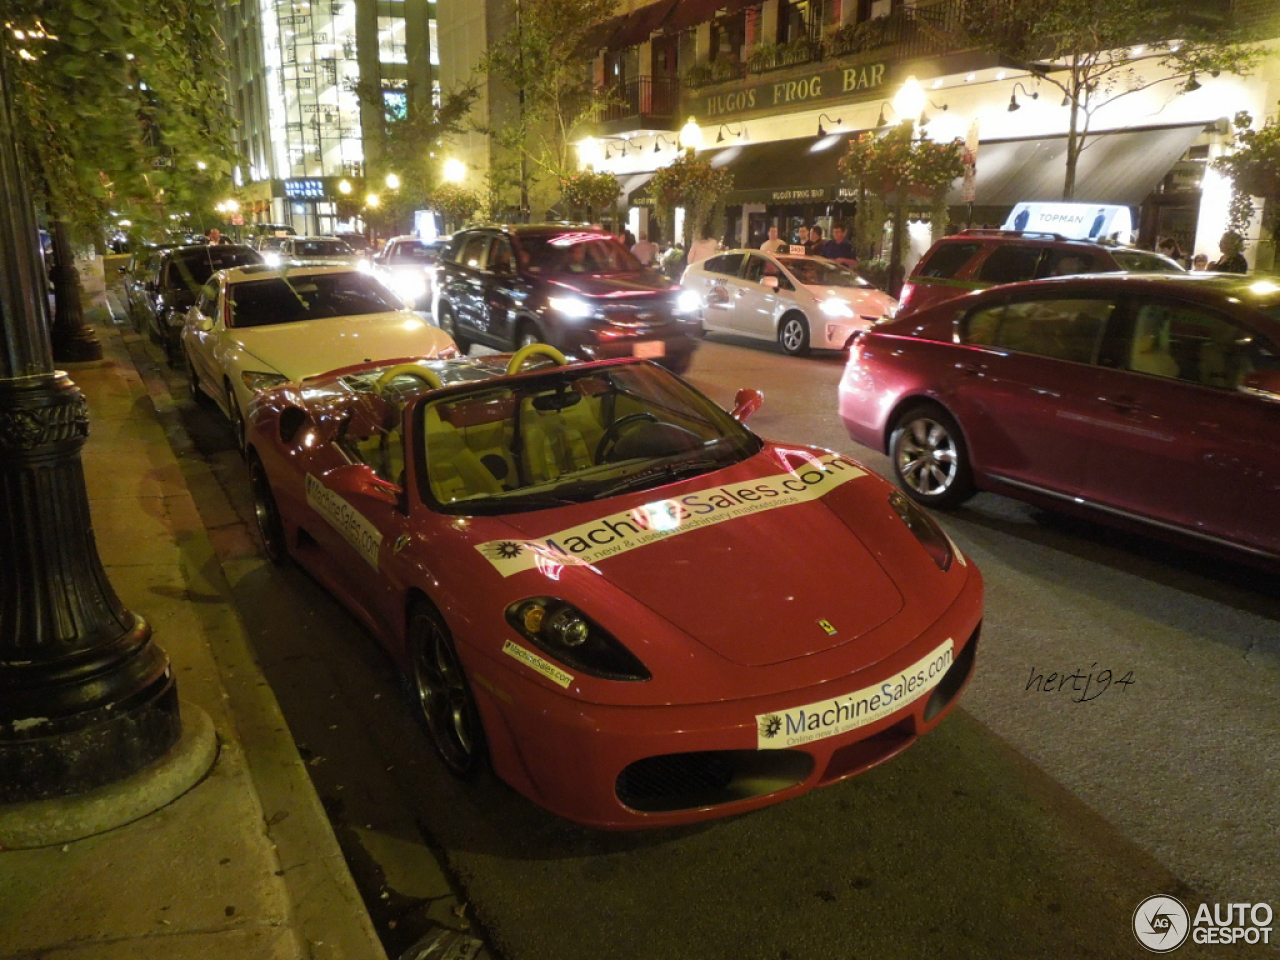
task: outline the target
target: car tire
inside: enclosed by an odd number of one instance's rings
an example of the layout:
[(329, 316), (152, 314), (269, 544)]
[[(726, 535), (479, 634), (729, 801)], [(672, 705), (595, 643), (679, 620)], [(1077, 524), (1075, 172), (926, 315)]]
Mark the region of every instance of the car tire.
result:
[(187, 385), (190, 397), (194, 403), (199, 404), (204, 402), (205, 396), (200, 384), (197, 371), (188, 351), (183, 351), (186, 369)]
[(230, 420), (233, 431), (238, 452), (244, 457), (247, 447), (247, 430), (244, 418), (230, 381), (224, 383), (226, 398), (228, 419)]
[(446, 304), (441, 303), (438, 308), (438, 323), (441, 329), (453, 339), (459, 353), (466, 354), (471, 343), (463, 336), (460, 330), (453, 309)]
[(518, 349), (535, 344), (547, 342), (537, 327), (532, 321), (525, 321), (518, 329), (514, 345), (514, 349)]
[(480, 714), (448, 628), (438, 611), (426, 601), (420, 601), (413, 606), (409, 616), (407, 636), (412, 692), (416, 715), (424, 726), (438, 755), (451, 773), (461, 779), (471, 779), (485, 766), (487, 750)]
[(958, 506), (972, 496), (975, 492), (969, 455), (963, 435), (956, 421), (937, 404), (920, 404), (909, 409), (895, 422), (890, 441), (890, 455), (897, 482), (912, 499), (928, 507), (944, 509)]
[(808, 320), (801, 314), (794, 311), (783, 316), (778, 326), (778, 341), (785, 354), (793, 356), (805, 356), (810, 350), (810, 334)]
[(264, 467), (256, 455), (250, 457), (249, 469), (252, 500), (256, 526), (263, 552), (275, 565), (284, 565), (290, 556), (282, 519)]

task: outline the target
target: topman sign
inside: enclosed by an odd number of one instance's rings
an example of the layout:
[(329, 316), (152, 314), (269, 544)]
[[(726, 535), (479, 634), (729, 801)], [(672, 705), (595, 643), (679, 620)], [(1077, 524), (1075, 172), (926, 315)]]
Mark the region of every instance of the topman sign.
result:
[(688, 103), (696, 119), (703, 123), (758, 111), (769, 111), (831, 100), (857, 98), (859, 94), (876, 91), (885, 85), (887, 69), (886, 63), (872, 63), (852, 66), (832, 67), (803, 75), (774, 80), (762, 80), (727, 91), (690, 97)]

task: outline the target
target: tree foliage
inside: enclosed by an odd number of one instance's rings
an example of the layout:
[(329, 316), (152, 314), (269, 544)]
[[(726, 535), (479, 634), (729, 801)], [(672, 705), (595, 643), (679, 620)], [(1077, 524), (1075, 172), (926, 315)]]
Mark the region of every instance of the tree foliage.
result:
[(1254, 197), (1262, 198), (1266, 204), (1268, 228), (1273, 231), (1276, 218), (1275, 209), (1280, 206), (1280, 119), (1274, 116), (1267, 119), (1260, 128), (1254, 129), (1252, 116), (1246, 111), (1241, 111), (1234, 116), (1235, 135), (1231, 152), (1213, 162), (1213, 167), (1231, 178), (1233, 192), (1229, 212), (1228, 227), (1243, 236), (1255, 213)]
[(1257, 64), (1258, 53), (1246, 44), (1251, 38), (1241, 30), (1196, 13), (1196, 5), (1177, 0), (984, 0), (966, 5), (962, 22), (969, 39), (990, 49), (1061, 92), (1070, 111), (1063, 199), (1073, 199), (1079, 154), (1087, 146), (1092, 121), (1101, 109), (1132, 95), (1162, 84), (1172, 97), (1196, 89), (1200, 77), (1227, 72), (1243, 76)]
[(596, 172), (588, 170), (571, 174), (560, 179), (561, 203), (572, 209), (583, 211), (589, 216), (596, 215), (616, 202), (619, 192), (618, 178), (606, 172)]
[[(437, 104), (428, 92), (424, 97), (411, 88), (408, 92), (408, 108), (402, 117), (387, 117), (381, 141), (376, 149), (368, 151), (366, 182), (369, 190), (379, 195), (379, 206), (362, 211), (365, 217), (380, 233), (400, 232), (411, 225), (414, 211), (429, 207), (431, 198), (439, 186), (443, 162), (450, 138), (463, 132), (466, 119), (478, 95), (477, 86), (473, 83), (445, 93)], [(362, 80), (354, 89), (365, 110), (384, 111), (384, 105), (381, 84)], [(400, 186), (394, 190), (383, 187), (389, 174), (399, 177)]]
[(695, 236), (712, 229), (721, 219), (721, 207), (724, 199), (733, 188), (733, 176), (727, 169), (712, 167), (709, 162), (690, 153), (686, 153), (655, 173), (650, 183), (655, 200), (655, 212), (660, 222), (664, 224), (664, 236), (671, 235), (668, 226), (676, 207), (683, 207), (685, 211), (683, 234), (679, 242), (688, 251)]
[(445, 221), (446, 230), (458, 229), (467, 223), (482, 206), (481, 196), (455, 184), (441, 183), (435, 186), (428, 197), (428, 206), (439, 212)]
[(135, 221), (165, 222), (166, 213), (212, 202), (214, 191), (229, 178), (233, 157), (217, 26), (219, 9), (213, 0), (150, 0), (146, 5), (127, 0), (5, 0), (3, 52), (12, 78), (21, 144), (34, 174), (39, 197), (54, 219), (66, 221), (88, 235), (99, 227), (108, 209), (126, 210)]
[(594, 118), (598, 98), (592, 78), (593, 51), (586, 40), (593, 27), (614, 12), (615, 0), (516, 0), (511, 5), (514, 14), (507, 30), (491, 43), (477, 69), (500, 81), (511, 103), (495, 104), (492, 125), (484, 131), (493, 137), (497, 154), (512, 157), (517, 174), (514, 186), (520, 191), (520, 207), (532, 206), (531, 193), (538, 193), (538, 205), (548, 205), (556, 199), (550, 191), (577, 169), (572, 145)]

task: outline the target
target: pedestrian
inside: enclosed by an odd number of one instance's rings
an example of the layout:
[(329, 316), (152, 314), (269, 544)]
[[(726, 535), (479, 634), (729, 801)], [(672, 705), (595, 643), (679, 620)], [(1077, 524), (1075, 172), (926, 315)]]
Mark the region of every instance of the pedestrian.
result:
[(689, 251), (688, 260), (689, 264), (697, 263), (712, 256), (717, 252), (718, 242), (710, 236), (708, 231), (704, 229), (700, 238), (692, 243)]
[(796, 243), (800, 246), (805, 247), (807, 251), (809, 240), (809, 227), (802, 225), (797, 228), (797, 236)]
[(768, 235), (766, 240), (761, 244), (759, 248), (762, 252), (770, 254), (775, 254), (779, 252), (784, 252), (787, 248), (786, 242), (779, 238), (777, 225), (771, 225), (768, 229)]
[(1243, 274), (1248, 272), (1248, 264), (1243, 255), (1244, 238), (1239, 234), (1233, 231), (1227, 231), (1221, 236), (1219, 248), (1222, 255), (1218, 261), (1208, 265), (1207, 269), (1211, 271)]
[(1185, 267), (1187, 265), (1184, 257), (1176, 240), (1172, 237), (1166, 237), (1159, 240), (1156, 251), (1174, 260), (1181, 266)]
[(629, 250), (633, 249), (637, 242), (635, 237), (628, 228), (623, 230), (622, 241)]
[(631, 246), (631, 251), (641, 263), (647, 266), (652, 265), (658, 256), (659, 250), (658, 246), (649, 240), (647, 233), (642, 231), (638, 242)]
[(815, 225), (809, 230), (809, 238), (805, 248), (806, 255), (813, 256), (819, 256), (825, 243), (821, 226)]
[(1201, 253), (1194, 256), (1192, 260), (1192, 270), (1202, 272), (1207, 270), (1208, 262), (1207, 255)]
[(820, 255), (828, 259), (833, 260), (855, 271), (858, 269), (858, 260), (853, 246), (846, 238), (845, 228), (841, 225), (834, 225), (832, 238), (824, 244)]
[(208, 244), (221, 244), (221, 236), (219, 228), (210, 228), (206, 234)]

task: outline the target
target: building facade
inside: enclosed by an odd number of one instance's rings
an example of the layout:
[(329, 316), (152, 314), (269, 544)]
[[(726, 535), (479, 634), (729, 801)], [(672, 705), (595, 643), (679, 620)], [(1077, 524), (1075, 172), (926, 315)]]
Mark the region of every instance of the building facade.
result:
[(236, 144), (243, 163), (236, 169), (236, 188), (246, 231), (255, 223), (288, 224), (301, 233), (331, 233), (358, 226), (365, 195), (365, 173), (376, 161), (387, 118), (405, 112), (412, 97), (436, 97), (438, 54), (434, 0), (242, 0), (224, 8), (224, 34), (230, 66), (228, 77), (230, 101), (239, 125)]
[[(951, 222), (999, 225), (1017, 202), (1061, 200), (1070, 113), (1060, 91), (1036, 74), (1010, 66), (984, 50), (957, 48), (955, 37), (966, 0), (622, 0), (613, 18), (595, 31), (595, 82), (609, 96), (598, 125), (606, 168), (620, 179), (619, 213), (635, 233), (655, 230), (645, 185), (655, 170), (675, 159), (680, 128), (692, 117), (703, 132), (702, 154), (735, 176), (721, 242), (756, 245), (775, 224), (785, 238), (800, 224), (849, 222), (857, 200), (841, 181), (837, 163), (852, 136), (895, 122), (894, 97), (912, 77), (926, 95), (920, 128), (935, 141), (966, 140), (976, 173), (949, 196)], [(1260, 122), (1275, 113), (1280, 87), (1280, 7), (1273, 0), (1219, 0), (1195, 5), (1202, 18), (1234, 19), (1267, 37), (1259, 67), (1247, 77), (1201, 75), (1186, 93), (1186, 78), (1168, 78), (1096, 110), (1077, 176), (1075, 201), (1130, 207), (1138, 244), (1153, 246), (1157, 237), (1174, 236), (1183, 251), (1217, 256), (1217, 241), (1225, 225), (1230, 188), (1209, 164), (1232, 143), (1232, 117), (1246, 109)], [(466, 75), (517, 0), (439, 0), (443, 80)], [(477, 137), (461, 147), (476, 170), (484, 169), (486, 145)], [(928, 247), (932, 227), (918, 220), (910, 231), (915, 256)], [(1251, 241), (1247, 257), (1270, 266), (1274, 252)], [(1148, 80), (1161, 77), (1153, 54), (1137, 64)]]

